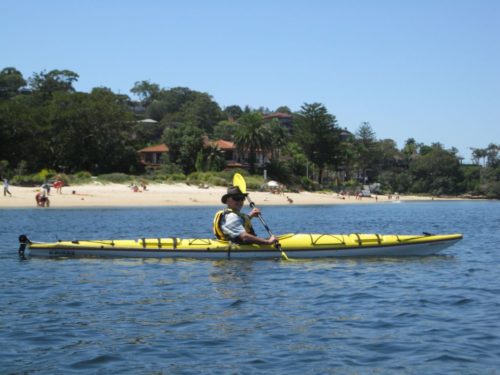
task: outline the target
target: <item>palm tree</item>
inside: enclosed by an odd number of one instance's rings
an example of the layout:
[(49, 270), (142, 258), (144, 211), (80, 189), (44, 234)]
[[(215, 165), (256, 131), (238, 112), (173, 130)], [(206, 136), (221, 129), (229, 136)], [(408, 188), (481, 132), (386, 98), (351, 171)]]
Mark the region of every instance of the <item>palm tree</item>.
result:
[(266, 125), (268, 128), (271, 135), (271, 140), (272, 150), (271, 148), (272, 159), (279, 159), (281, 151), (287, 146), (290, 137), (288, 131), (281, 125), (277, 119), (273, 119), (271, 122)]
[(248, 154), (251, 174), (255, 172), (256, 154), (258, 150), (262, 152), (270, 151), (272, 147), (271, 135), (268, 128), (264, 124), (263, 118), (261, 114), (256, 112), (252, 112), (250, 113), (246, 113), (240, 117), (238, 121), (239, 125), (235, 135), (235, 141), (237, 149), (243, 154)]
[(220, 148), (215, 145), (210, 145), (205, 149), (206, 165), (206, 169), (209, 171), (220, 171), (224, 169), (225, 165), (225, 156), (224, 152)]

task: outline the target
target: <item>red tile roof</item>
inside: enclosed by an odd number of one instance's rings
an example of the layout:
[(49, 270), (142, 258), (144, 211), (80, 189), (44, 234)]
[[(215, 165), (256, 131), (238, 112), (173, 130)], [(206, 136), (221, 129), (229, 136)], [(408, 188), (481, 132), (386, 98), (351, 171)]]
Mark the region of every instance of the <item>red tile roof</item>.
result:
[(222, 150), (232, 150), (236, 148), (233, 142), (220, 139), (215, 141), (209, 140), (209, 138), (205, 136), (204, 135), (203, 142), (205, 147), (210, 147), (208, 146), (216, 147)]
[(167, 152), (169, 151), (168, 146), (167, 146), (164, 144), (159, 144), (161, 145), (156, 145), (147, 147), (140, 150), (138, 151), (141, 152)]
[(235, 146), (233, 142), (227, 141), (221, 139), (214, 142), (216, 146), (222, 150), (233, 149), (235, 149)]
[(294, 117), (291, 115), (286, 113), (282, 113), (278, 112), (279, 113), (275, 113), (264, 116), (264, 119), (271, 119), (275, 118), (286, 119), (284, 118), (288, 119)]

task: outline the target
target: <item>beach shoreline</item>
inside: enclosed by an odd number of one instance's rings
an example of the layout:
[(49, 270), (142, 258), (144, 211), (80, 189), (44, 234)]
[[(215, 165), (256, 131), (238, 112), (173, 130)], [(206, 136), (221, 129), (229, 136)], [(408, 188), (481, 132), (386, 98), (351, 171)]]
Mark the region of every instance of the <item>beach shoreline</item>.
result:
[[(174, 206), (221, 206), (221, 197), (227, 190), (223, 187), (199, 187), (182, 183), (172, 184), (151, 184), (147, 186), (147, 190), (140, 189), (136, 192), (129, 186), (122, 184), (105, 184), (96, 183), (63, 187), (61, 195), (52, 188), (49, 196), (51, 208), (82, 208), (105, 207), (151, 207)], [(440, 198), (424, 196), (404, 195), (397, 196), (375, 195), (358, 199), (354, 196), (340, 196), (336, 193), (310, 192), (275, 194), (268, 192), (254, 192), (250, 191), (252, 199), (258, 206), (269, 205), (320, 205), (343, 204), (370, 204), (412, 201), (451, 200), (466, 200), (462, 198)], [(41, 189), (30, 187), (10, 186), (11, 196), (0, 196), (0, 209), (11, 208), (29, 208), (36, 207), (35, 195)]]

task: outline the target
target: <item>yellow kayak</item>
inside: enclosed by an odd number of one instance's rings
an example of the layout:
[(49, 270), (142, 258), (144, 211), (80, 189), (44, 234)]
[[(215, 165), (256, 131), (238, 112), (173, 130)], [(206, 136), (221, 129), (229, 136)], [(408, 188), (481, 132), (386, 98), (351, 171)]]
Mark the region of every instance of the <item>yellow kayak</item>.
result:
[[(32, 241), (22, 234), (19, 238), (20, 243), (19, 254), (24, 256), (26, 249), (29, 256), (52, 257), (84, 257), (163, 258), (226, 259), (262, 259), (277, 258), (281, 256), (281, 252), (272, 245), (239, 244), (213, 239), (184, 239), (175, 237), (161, 238), (141, 238), (133, 240), (85, 240), (63, 241), (48, 243)], [(425, 233), (420, 235), (400, 235), (360, 234), (353, 234), (286, 234), (279, 237), (279, 242), (283, 251), (291, 258), (307, 259), (313, 258), (350, 257), (387, 257), (422, 256), (436, 254), (463, 239), (461, 234), (451, 234), (433, 235)]]

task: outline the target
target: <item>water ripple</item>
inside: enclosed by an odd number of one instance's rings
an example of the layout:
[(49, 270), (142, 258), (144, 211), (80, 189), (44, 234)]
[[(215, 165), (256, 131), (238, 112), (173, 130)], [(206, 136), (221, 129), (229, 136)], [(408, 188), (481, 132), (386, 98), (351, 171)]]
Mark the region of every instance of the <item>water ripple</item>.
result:
[(174, 223), (170, 231), (182, 236), (208, 236), (210, 229), (202, 221), (213, 214), (213, 208), (196, 208), (73, 210), (0, 210), (0, 291), (0, 346), (0, 362), (3, 373), (56, 374), (243, 374), (262, 373), (285, 374), (495, 374), (500, 360), (500, 280), (496, 269), (500, 261), (497, 212), (500, 205), (496, 202), (460, 202), (443, 204), (438, 202), (421, 204), (326, 207), (274, 207), (265, 218), (276, 226), (275, 233), (288, 232), (291, 227), (310, 232), (309, 223), (316, 222), (315, 232), (358, 232), (362, 217), (363, 231), (415, 233), (431, 229), (438, 232), (463, 232), (466, 239), (439, 256), (404, 259), (340, 259), (290, 262), (258, 261), (205, 261), (73, 259), (18, 261), (15, 238), (21, 229), (39, 240), (53, 240), (51, 229), (56, 228), (60, 238), (95, 237), (128, 238), (134, 233), (152, 237), (164, 231), (165, 223)]

